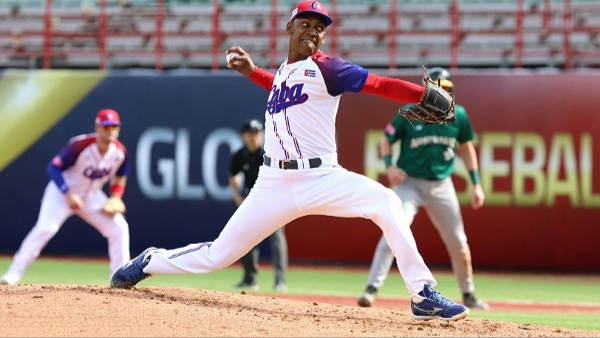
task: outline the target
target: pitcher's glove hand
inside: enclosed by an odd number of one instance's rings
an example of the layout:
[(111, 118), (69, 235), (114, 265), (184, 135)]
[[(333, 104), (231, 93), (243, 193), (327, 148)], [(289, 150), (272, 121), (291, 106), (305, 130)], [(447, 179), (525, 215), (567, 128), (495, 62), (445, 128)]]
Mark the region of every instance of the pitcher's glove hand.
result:
[(121, 198), (116, 196), (114, 196), (109, 198), (103, 207), (101, 211), (106, 214), (110, 216), (113, 216), (119, 213), (123, 214), (126, 210), (125, 204)]
[(438, 124), (455, 121), (454, 108), (455, 108), (454, 97), (441, 87), (438, 80), (438, 83), (431, 79), (425, 67), (423, 66), (426, 76), (424, 80), (424, 91), (419, 103), (409, 108), (401, 108), (398, 112), (410, 121), (419, 121), (425, 124)]

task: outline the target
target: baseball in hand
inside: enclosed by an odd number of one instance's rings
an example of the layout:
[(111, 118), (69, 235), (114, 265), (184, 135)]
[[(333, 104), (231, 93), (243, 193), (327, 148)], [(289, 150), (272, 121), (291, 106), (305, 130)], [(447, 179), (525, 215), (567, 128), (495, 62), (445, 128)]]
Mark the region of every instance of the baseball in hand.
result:
[(226, 55), (226, 60), (228, 64), (231, 63), (232, 58), (236, 57), (240, 57), (241, 55), (237, 53), (231, 53)]

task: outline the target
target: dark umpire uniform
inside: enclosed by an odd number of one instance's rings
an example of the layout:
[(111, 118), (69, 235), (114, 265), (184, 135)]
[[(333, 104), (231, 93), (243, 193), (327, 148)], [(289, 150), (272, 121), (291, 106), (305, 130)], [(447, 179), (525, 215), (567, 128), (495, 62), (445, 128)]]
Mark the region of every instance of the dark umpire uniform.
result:
[[(234, 177), (241, 172), (244, 174), (244, 182), (241, 194), (245, 197), (253, 186), (258, 176), (259, 168), (263, 163), (264, 150), (262, 146), (254, 152), (249, 149), (247, 143), (244, 146), (233, 154), (230, 163), (230, 177)], [(284, 226), (268, 237), (270, 244), (272, 261), (275, 274), (275, 278), (274, 291), (283, 292), (287, 290), (286, 281), (286, 274), (288, 262), (288, 253), (287, 242), (284, 231)], [(260, 251), (260, 244), (252, 249), (239, 260), (243, 264), (244, 272), (243, 280), (234, 287), (238, 288), (245, 288), (257, 290), (259, 287), (256, 281)], [(244, 122), (241, 129), (242, 136), (246, 133), (253, 133), (262, 132), (264, 126), (259, 120), (253, 119)]]

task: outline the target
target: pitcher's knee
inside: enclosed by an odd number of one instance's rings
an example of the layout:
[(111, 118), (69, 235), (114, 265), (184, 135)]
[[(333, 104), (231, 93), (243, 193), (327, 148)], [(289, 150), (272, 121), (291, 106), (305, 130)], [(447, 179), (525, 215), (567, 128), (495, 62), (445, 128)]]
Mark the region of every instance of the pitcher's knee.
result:
[(402, 205), (400, 200), (398, 196), (390, 189), (384, 189), (379, 190), (374, 194), (370, 195), (369, 202), (369, 218), (374, 220), (382, 217), (382, 215), (388, 214), (391, 212), (402, 211)]
[(401, 206), (401, 202), (398, 196), (390, 189), (386, 188), (378, 192), (377, 196), (376, 197), (376, 202), (374, 201), (376, 204), (384, 208), (400, 208)]

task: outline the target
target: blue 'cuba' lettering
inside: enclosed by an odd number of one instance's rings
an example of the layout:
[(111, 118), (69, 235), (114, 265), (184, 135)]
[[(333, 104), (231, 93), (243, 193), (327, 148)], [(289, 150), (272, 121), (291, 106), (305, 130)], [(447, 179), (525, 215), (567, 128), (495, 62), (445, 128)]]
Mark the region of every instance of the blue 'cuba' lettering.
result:
[(100, 179), (106, 176), (110, 173), (110, 169), (104, 168), (106, 169), (95, 169), (92, 167), (87, 167), (84, 171), (84, 176), (90, 178), (88, 179), (95, 180)]
[(302, 91), (304, 85), (303, 83), (294, 85), (290, 89), (287, 85), (285, 80), (281, 85), (281, 89), (277, 89), (277, 86), (274, 86), (271, 92), (271, 96), (267, 104), (267, 112), (272, 115), (279, 113), (284, 110), (292, 106), (304, 103), (308, 100), (308, 94), (303, 94)]

